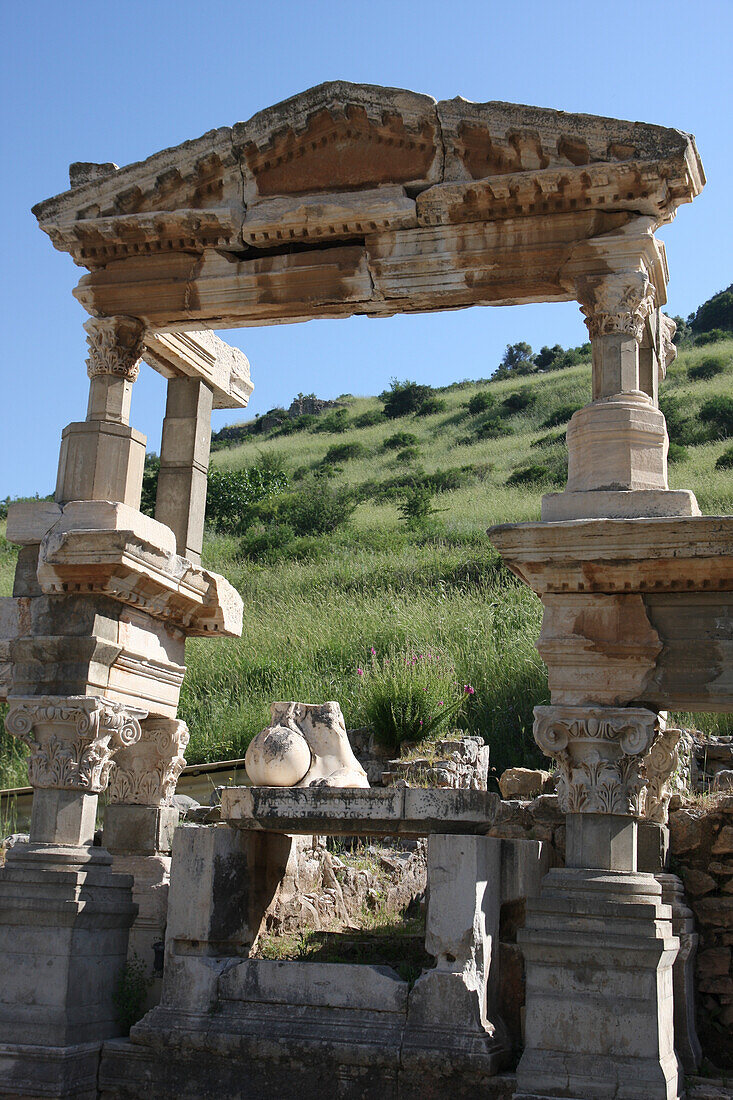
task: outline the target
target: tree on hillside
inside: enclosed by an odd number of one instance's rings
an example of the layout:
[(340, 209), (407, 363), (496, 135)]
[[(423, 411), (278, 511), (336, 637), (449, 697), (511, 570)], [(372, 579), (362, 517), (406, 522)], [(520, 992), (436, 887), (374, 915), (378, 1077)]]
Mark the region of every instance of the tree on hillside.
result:
[(495, 371), (491, 377), (495, 380), (532, 373), (536, 369), (534, 356), (531, 345), (523, 341), (513, 344), (507, 345), (499, 367)]
[(687, 319), (692, 332), (696, 335), (717, 329), (733, 333), (733, 283), (728, 288), (714, 295), (699, 307), (695, 313)]

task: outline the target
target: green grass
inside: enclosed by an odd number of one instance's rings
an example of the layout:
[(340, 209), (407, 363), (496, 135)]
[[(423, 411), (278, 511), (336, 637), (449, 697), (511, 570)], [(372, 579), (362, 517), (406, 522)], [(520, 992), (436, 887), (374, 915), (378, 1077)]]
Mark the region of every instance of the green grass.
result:
[[(327, 535), (295, 541), (288, 556), (271, 562), (248, 560), (237, 537), (207, 533), (204, 551), (205, 565), (226, 575), (244, 596), (244, 627), (241, 639), (189, 641), (181, 710), (193, 733), (186, 756), (191, 763), (243, 755), (250, 738), (267, 723), (272, 699), (339, 700), (348, 726), (360, 726), (366, 718), (357, 667), (368, 659), (372, 646), (382, 655), (391, 647), (437, 647), (451, 659), (458, 680), (477, 689), (457, 723), (487, 739), (497, 773), (512, 764), (540, 761), (531, 733), (533, 706), (549, 700), (545, 671), (534, 646), (540, 627), (541, 605), (534, 595), (502, 566), (485, 533), (491, 524), (539, 519), (542, 492), (563, 488), (564, 431), (542, 426), (559, 406), (585, 403), (591, 397), (589, 363), (544, 375), (489, 385), (511, 434), (479, 439), (476, 430), (491, 412), (471, 416), (464, 405), (487, 383), (462, 385), (440, 392), (446, 409), (429, 416), (410, 416), (336, 434), (308, 431), (272, 437), (255, 436), (235, 447), (217, 450), (211, 461), (222, 469), (255, 465), (264, 454), (280, 456), (290, 472), (317, 469), (333, 444), (358, 443), (365, 449), (341, 465), (335, 483), (358, 490), (368, 483), (381, 483), (412, 469), (427, 473), (467, 466), (475, 470), (460, 488), (433, 497), (440, 514), (416, 531), (407, 530), (395, 499), (380, 504), (370, 497), (359, 504), (349, 525)], [(670, 370), (662, 392), (681, 399), (692, 417), (706, 399), (730, 393), (733, 370), (733, 340), (683, 351)], [(715, 469), (715, 462), (731, 442), (722, 439), (687, 448), (687, 458), (670, 466), (670, 486), (693, 489), (705, 514), (733, 514), (733, 471)], [(421, 457), (406, 466), (383, 442), (400, 430), (416, 436)], [(724, 358), (723, 372), (707, 380), (690, 380), (688, 371), (711, 353)], [(11, 592), (14, 551), (0, 539), (0, 588), (5, 596)], [(506, 485), (516, 471), (536, 464), (548, 467), (545, 482)], [(17, 757), (0, 741), (0, 775), (4, 786), (17, 778)], [(374, 397), (347, 400), (349, 420), (382, 406)], [(731, 720), (724, 716), (698, 715), (693, 722), (706, 731), (727, 731)], [(513, 414), (501, 405), (507, 396), (522, 391), (531, 394), (531, 403)]]

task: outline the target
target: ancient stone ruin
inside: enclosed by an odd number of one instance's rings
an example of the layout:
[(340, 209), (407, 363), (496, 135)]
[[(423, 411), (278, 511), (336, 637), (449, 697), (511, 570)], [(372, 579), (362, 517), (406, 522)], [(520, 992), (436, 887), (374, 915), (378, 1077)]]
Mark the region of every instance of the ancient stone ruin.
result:
[[(7, 537), (21, 546), (15, 586), (0, 615), (0, 688), (9, 705), (6, 728), (27, 744), (34, 799), (30, 841), (13, 846), (0, 873), (0, 1096), (87, 1098), (333, 1096), (348, 1098), (474, 1097), (678, 1100), (699, 1057), (689, 1005), (690, 920), (675, 877), (660, 872), (676, 732), (664, 721), (667, 709), (731, 710), (732, 517), (701, 517), (692, 493), (667, 487), (667, 434), (657, 392), (674, 353), (673, 324), (664, 314), (668, 265), (654, 231), (701, 191), (705, 178), (693, 138), (675, 129), (503, 103), (440, 102), (408, 91), (334, 82), (130, 166), (72, 165), (70, 190), (33, 208), (41, 229), (85, 271), (74, 294), (88, 312), (90, 394), (86, 419), (63, 429), (55, 502), (13, 505)], [(568, 488), (545, 498), (541, 522), (494, 527), (489, 538), (545, 606), (539, 650), (549, 669), (552, 702), (536, 711), (535, 738), (558, 768), (566, 866), (550, 866), (550, 842), (512, 832), (499, 796), (480, 789), (368, 788), (333, 712), (325, 721), (293, 703), (260, 741), (263, 786), (225, 789), (218, 823), (177, 828), (172, 798), (188, 735), (176, 713), (187, 637), (240, 634), (242, 601), (226, 580), (200, 565), (211, 409), (244, 407), (252, 388), (246, 358), (207, 330), (305, 320), (574, 299), (585, 316), (593, 350), (593, 400), (570, 421)], [(428, 836), (427, 949), (436, 962), (413, 984), (378, 966), (253, 959), (261, 919), (286, 873), (294, 835)], [(139, 511), (145, 440), (129, 423), (131, 395), (142, 359), (169, 380), (155, 520)], [(501, 907), (522, 902), (527, 916), (516, 936), (528, 971), (523, 1052), (514, 1076), (510, 1030), (498, 1011), (502, 961), (497, 949)], [(126, 960), (149, 958), (161, 942), (162, 985), (129, 1039), (121, 1039), (113, 1000)], [(92, 845), (99, 793), (109, 790), (101, 847)]]

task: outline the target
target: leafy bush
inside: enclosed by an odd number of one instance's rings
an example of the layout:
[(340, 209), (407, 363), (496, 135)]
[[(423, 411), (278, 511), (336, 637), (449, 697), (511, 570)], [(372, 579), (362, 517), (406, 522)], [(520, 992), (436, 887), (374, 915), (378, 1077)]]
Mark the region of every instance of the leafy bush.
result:
[(148, 453), (145, 457), (142, 484), (140, 511), (154, 519), (157, 491), (157, 486), (160, 464), (159, 456), (154, 453)]
[(417, 529), (425, 524), (428, 519), (437, 514), (440, 510), (433, 507), (432, 503), (433, 489), (427, 484), (415, 484), (407, 489), (402, 502), (397, 506), (400, 513), (409, 529)]
[(352, 423), (354, 428), (364, 428), (376, 425), (382, 423), (386, 419), (382, 410), (374, 409), (361, 414), (353, 419)]
[(708, 380), (724, 372), (726, 368), (726, 362), (722, 356), (706, 356), (696, 365), (689, 368), (688, 373), (688, 377), (693, 380)]
[(665, 417), (668, 435), (671, 442), (681, 445), (694, 445), (707, 441), (710, 434), (709, 430), (703, 428), (690, 406), (688, 401), (684, 403), (681, 399), (668, 394), (662, 394), (659, 400), (659, 407)]
[(345, 432), (350, 425), (347, 410), (342, 408), (332, 410), (324, 416), (322, 415), (315, 418), (315, 424), (313, 430), (319, 432), (337, 434)]
[(733, 447), (729, 447), (720, 455), (715, 464), (716, 469), (724, 470), (733, 468)]
[(529, 390), (529, 387), (508, 395), (502, 402), (502, 406), (510, 412), (514, 413), (522, 411), (536, 402), (536, 395)]
[(435, 415), (445, 411), (447, 407), (446, 401), (440, 397), (427, 397), (416, 411), (415, 415), (421, 417)]
[(478, 425), (475, 431), (476, 439), (483, 439), (498, 438), (500, 437), (514, 434), (514, 428), (496, 415), (494, 416), (488, 418)]
[(400, 450), (406, 447), (415, 446), (418, 442), (418, 437), (412, 433), (405, 431), (400, 431), (386, 438), (383, 442), (383, 450)]
[(282, 555), (283, 549), (291, 543), (295, 537), (295, 532), (289, 524), (259, 524), (247, 529), (240, 542), (240, 548), (244, 556), (253, 560), (261, 560), (271, 562), (278, 560)]
[(332, 465), (337, 463), (344, 462), (363, 457), (368, 453), (366, 448), (362, 443), (356, 442), (349, 442), (341, 444), (335, 444), (329, 447), (322, 461), (323, 465)]
[(299, 432), (313, 429), (317, 423), (319, 418), (314, 414), (304, 414), (294, 417), (288, 417), (273, 433), (273, 435), (280, 436), (293, 434)]
[(536, 464), (517, 469), (510, 475), (506, 482), (507, 486), (520, 485), (528, 485), (541, 483), (550, 480), (552, 476), (550, 468), (547, 465)]
[(380, 398), (383, 402), (385, 416), (391, 419), (398, 418), (418, 411), (426, 401), (434, 396), (434, 389), (427, 385), (419, 385), (415, 382), (406, 380), (400, 383), (395, 377), (391, 382), (390, 390), (381, 392)]
[(543, 423), (543, 427), (548, 428), (552, 428), (569, 421), (576, 411), (584, 406), (577, 404), (567, 404), (559, 407), (552, 412)]
[(699, 417), (702, 422), (710, 425), (718, 438), (727, 438), (733, 435), (733, 398), (722, 395), (718, 395), (704, 402), (700, 409)]
[(551, 446), (560, 443), (566, 443), (566, 434), (564, 430), (559, 432), (551, 432), (539, 437), (531, 443), (531, 448), (539, 448)]
[(412, 645), (404, 649), (390, 648), (386, 656), (379, 658), (373, 646), (369, 661), (356, 669), (360, 682), (360, 716), (373, 728), (377, 741), (396, 753), (402, 743), (415, 741), (432, 736), (464, 710), (475, 694), (472, 686), (457, 684), (455, 669), (448, 657), (437, 651), (418, 652)]
[(398, 452), (395, 457), (395, 461), (405, 464), (411, 463), (417, 460), (420, 456), (420, 449), (416, 446), (410, 446)]
[(496, 407), (496, 396), (485, 390), (474, 393), (467, 403), (466, 406), (470, 415), (478, 415)]
[(689, 458), (689, 453), (684, 445), (674, 442), (669, 442), (668, 459), (668, 463), (675, 463), (685, 461)]
[(720, 329), (713, 329), (695, 336), (693, 342), (695, 346), (702, 346), (722, 342), (731, 338), (731, 332)]
[(354, 493), (350, 490), (333, 485), (329, 478), (315, 477), (304, 483), (302, 490), (283, 499), (282, 505), (277, 516), (283, 524), (292, 527), (296, 535), (318, 535), (330, 532), (346, 523), (353, 513), (358, 502)]
[(265, 454), (257, 465), (237, 470), (224, 470), (214, 467), (209, 469), (206, 509), (206, 519), (209, 524), (224, 533), (240, 533), (250, 524), (252, 506), (267, 497), (282, 493), (288, 488), (288, 479), (279, 456)]

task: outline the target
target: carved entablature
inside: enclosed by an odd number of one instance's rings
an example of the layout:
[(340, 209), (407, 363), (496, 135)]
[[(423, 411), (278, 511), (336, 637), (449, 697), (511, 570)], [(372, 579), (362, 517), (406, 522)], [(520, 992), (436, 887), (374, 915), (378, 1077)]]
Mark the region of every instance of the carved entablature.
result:
[(185, 722), (175, 719), (151, 718), (141, 722), (141, 737), (136, 743), (122, 748), (115, 755), (115, 766), (109, 782), (109, 802), (155, 806), (171, 805), (178, 778), (186, 763), (183, 753), (189, 740), (189, 732)]
[(90, 318), (85, 324), (89, 354), (87, 361), (87, 372), (90, 379), (103, 375), (110, 375), (133, 383), (138, 376), (140, 363), (144, 351), (143, 342), (145, 328), (135, 317), (119, 316), (101, 318)]
[[(706, 181), (693, 137), (675, 129), (499, 102), (440, 101), (411, 91), (335, 81), (320, 85), (235, 124), (123, 168), (88, 165), (73, 176), (73, 189), (37, 205), (33, 211), (55, 245), (106, 282), (108, 265), (130, 264), (147, 309), (127, 300), (126, 282), (113, 278), (107, 291), (118, 303), (110, 309), (93, 303), (90, 312), (155, 317), (152, 327), (169, 331), (191, 321), (223, 328), (240, 322), (243, 286), (255, 278), (255, 303), (269, 306), (265, 320), (293, 319), (285, 293), (291, 290), (306, 307), (295, 316), (329, 316), (355, 293), (350, 283), (323, 284), (333, 256), (316, 254), (319, 243), (346, 240), (370, 260), (389, 254), (401, 263), (400, 283), (428, 289), (430, 300), (414, 302), (412, 308), (433, 309), (506, 301), (563, 300), (556, 272), (575, 242), (602, 236), (641, 216), (659, 226), (699, 193)], [(394, 287), (365, 278), (365, 298), (347, 312), (386, 315)], [(546, 274), (540, 286), (531, 272), (493, 287), (508, 252), (522, 251), (522, 271), (533, 258)], [(173, 281), (179, 296), (170, 312), (140, 278), (143, 269), (154, 280)], [(453, 254), (464, 258), (471, 253), (470, 279), (459, 269), (456, 287), (427, 278), (431, 269), (450, 276)], [(214, 274), (224, 282), (212, 295), (184, 285)], [(489, 230), (486, 242), (455, 233), (462, 222)], [(496, 225), (506, 230), (507, 243), (495, 240)], [(261, 285), (258, 276), (271, 276), (276, 286)], [(296, 258), (282, 247), (298, 244)]]
[(660, 730), (660, 719), (656, 713), (640, 708), (623, 708), (556, 706), (535, 707), (534, 737), (541, 750), (556, 762), (560, 776), (557, 790), (560, 809), (565, 813), (597, 813), (623, 815), (639, 815), (641, 811), (644, 760)]
[(86, 793), (99, 793), (106, 788), (116, 751), (138, 742), (141, 733), (140, 721), (148, 712), (92, 696), (39, 696), (10, 699), (5, 723), (7, 731), (25, 743), (29, 749), (29, 781), (33, 787), (76, 790)]
[(606, 335), (619, 334), (632, 336), (640, 343), (643, 337), (645, 325), (654, 308), (655, 289), (646, 273), (640, 270), (587, 278), (582, 281), (578, 291), (581, 308), (591, 340)]

